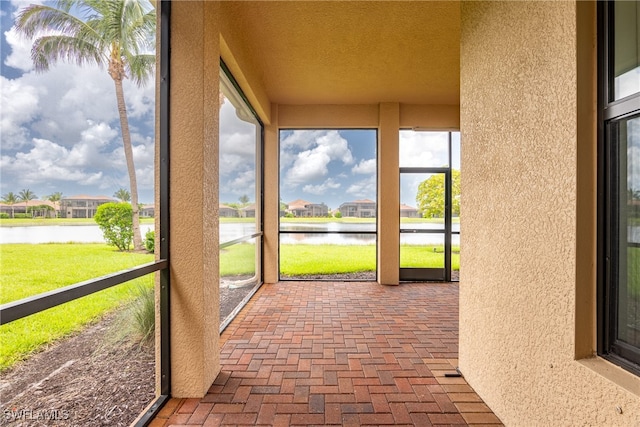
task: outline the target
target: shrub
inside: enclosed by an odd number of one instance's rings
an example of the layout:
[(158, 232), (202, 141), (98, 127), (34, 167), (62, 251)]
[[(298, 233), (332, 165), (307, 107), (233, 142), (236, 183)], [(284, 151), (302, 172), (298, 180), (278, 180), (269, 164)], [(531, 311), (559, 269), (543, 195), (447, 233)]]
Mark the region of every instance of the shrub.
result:
[(334, 213), (334, 217), (337, 218), (342, 218), (342, 215), (340, 211), (338, 211)]
[(10, 217), (10, 215), (6, 213), (0, 213), (0, 219), (9, 219)]
[(155, 328), (155, 297), (154, 288), (140, 285), (138, 291), (138, 296), (134, 302), (132, 307), (133, 311), (134, 328), (139, 336), (142, 343), (153, 341)]
[(133, 239), (133, 212), (130, 203), (112, 203), (101, 204), (97, 209), (94, 219), (102, 231), (106, 242), (110, 245), (115, 246), (121, 251), (129, 250)]
[(155, 248), (155, 233), (153, 230), (149, 230), (145, 235), (145, 240), (144, 244), (146, 249), (148, 253), (153, 253)]

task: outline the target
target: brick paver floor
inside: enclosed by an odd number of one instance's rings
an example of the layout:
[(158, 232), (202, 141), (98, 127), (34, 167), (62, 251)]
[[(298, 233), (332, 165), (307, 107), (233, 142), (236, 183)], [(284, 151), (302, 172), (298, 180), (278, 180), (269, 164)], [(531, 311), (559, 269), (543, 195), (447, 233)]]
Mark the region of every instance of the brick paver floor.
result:
[(458, 332), (458, 285), (449, 283), (405, 284), (393, 287), (361, 282), (283, 282), (272, 285), (264, 285), (223, 333), (221, 356), (222, 370), (203, 399), (171, 399), (153, 421), (151, 426), (188, 425), (216, 426), (223, 425), (277, 426), (339, 425), (346, 426), (401, 425), (410, 426), (465, 425), (474, 424), (495, 425), (501, 422), (462, 378), (449, 376), (456, 373)]

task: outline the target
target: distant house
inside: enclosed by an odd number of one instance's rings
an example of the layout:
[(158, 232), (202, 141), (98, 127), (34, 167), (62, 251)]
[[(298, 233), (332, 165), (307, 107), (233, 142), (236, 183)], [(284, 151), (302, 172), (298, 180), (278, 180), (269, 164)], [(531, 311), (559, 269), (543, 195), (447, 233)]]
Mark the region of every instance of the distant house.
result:
[(221, 204), (219, 204), (219, 217), (224, 218), (236, 218), (240, 216), (238, 210), (234, 208), (227, 205)]
[(328, 216), (329, 209), (327, 205), (323, 203), (318, 204), (310, 202), (300, 199), (298, 199), (288, 204), (287, 212), (292, 214), (295, 217), (324, 217)]
[(370, 218), (375, 218), (377, 205), (373, 200), (367, 199), (357, 200), (350, 202), (346, 202), (341, 205), (338, 209), (343, 217)]
[(144, 204), (141, 209), (139, 213), (140, 217), (154, 217), (155, 215), (155, 205), (153, 204)]
[(247, 206), (240, 209), (240, 215), (241, 217), (250, 218), (255, 218), (256, 214), (256, 206), (255, 204), (251, 204)]
[[(56, 215), (57, 208), (56, 204), (50, 201), (36, 200), (32, 200), (28, 202), (21, 202), (11, 205), (0, 202), (0, 213), (6, 214), (10, 216), (17, 214), (25, 214), (28, 208), (34, 217), (55, 217)], [(39, 206), (47, 206), (50, 208), (42, 209), (34, 209)]]
[(118, 201), (110, 197), (101, 196), (75, 195), (77, 196), (63, 197), (60, 201), (60, 217), (65, 218), (94, 218), (98, 206), (103, 204)]
[(421, 215), (416, 208), (410, 206), (405, 204), (401, 204), (400, 207), (400, 217), (409, 218), (418, 218), (422, 217)]

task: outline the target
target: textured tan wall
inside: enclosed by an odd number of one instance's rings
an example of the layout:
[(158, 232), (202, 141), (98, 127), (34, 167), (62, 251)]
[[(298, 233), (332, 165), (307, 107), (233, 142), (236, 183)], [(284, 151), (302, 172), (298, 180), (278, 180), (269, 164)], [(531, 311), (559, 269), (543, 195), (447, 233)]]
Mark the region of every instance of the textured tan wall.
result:
[(399, 115), (400, 113), (400, 128), (411, 128), (418, 127), (426, 129), (439, 130), (459, 130), (460, 124), (460, 105), (428, 105), (400, 104)]
[[(593, 208), (594, 170), (589, 168), (595, 141), (592, 134), (579, 127), (578, 115), (588, 115), (592, 109), (578, 108), (579, 92), (577, 45), (576, 3), (572, 2), (467, 2), (462, 3), (461, 72), (462, 202), (460, 321), (460, 367), (467, 380), (501, 419), (508, 425), (635, 425), (640, 422), (640, 389), (637, 378), (596, 358), (576, 362), (576, 353), (584, 353), (585, 340), (595, 344), (583, 331), (576, 332), (576, 317), (592, 324), (593, 298), (577, 302), (596, 286), (592, 274), (577, 274), (582, 267), (593, 270), (594, 237), (579, 238), (577, 233), (593, 233), (592, 218), (581, 216), (576, 206)], [(586, 242), (591, 248), (575, 247)]]
[(278, 127), (279, 117), (279, 110), (278, 105), (272, 105), (271, 110), (272, 120), (270, 125), (266, 125), (264, 131), (264, 207), (263, 219), (264, 235), (263, 249), (264, 255), (263, 259), (264, 283), (277, 283), (279, 275), (279, 173), (279, 131)]
[(219, 371), (219, 330), (218, 195), (218, 143), (219, 31), (218, 26), (219, 2), (174, 2), (172, 6), (171, 63), (170, 177), (171, 181), (170, 199), (171, 303), (171, 392), (174, 397), (200, 397), (204, 395)]
[(378, 233), (377, 270), (378, 283), (386, 285), (399, 285), (399, 228), (400, 224), (399, 213), (400, 198), (399, 193), (400, 186), (399, 177), (399, 135), (400, 105), (396, 103), (382, 103), (380, 107), (380, 111), (377, 156), (378, 160)]

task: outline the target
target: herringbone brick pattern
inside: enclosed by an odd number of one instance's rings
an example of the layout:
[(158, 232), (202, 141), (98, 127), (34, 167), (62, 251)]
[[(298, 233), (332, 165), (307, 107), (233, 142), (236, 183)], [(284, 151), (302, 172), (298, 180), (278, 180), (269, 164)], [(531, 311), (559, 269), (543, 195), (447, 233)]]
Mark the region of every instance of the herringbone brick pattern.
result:
[(284, 282), (273, 285), (264, 285), (223, 334), (222, 370), (203, 399), (172, 399), (151, 425), (200, 425), (303, 426), (314, 425), (355, 426), (392, 425), (423, 426), (485, 424), (500, 424), (499, 420), (461, 377), (444, 376), (455, 371), (457, 360), (458, 320), (458, 288), (456, 284), (405, 284), (395, 287), (359, 282)]

